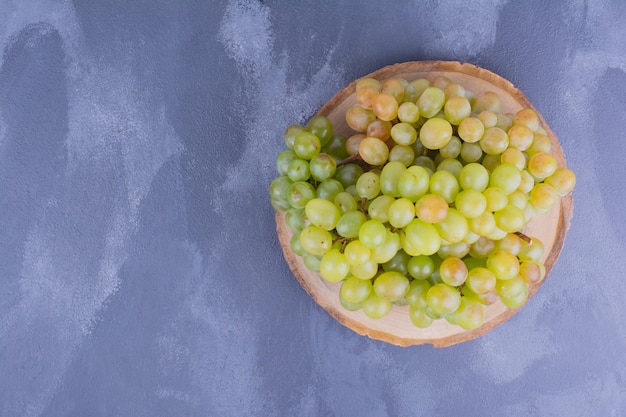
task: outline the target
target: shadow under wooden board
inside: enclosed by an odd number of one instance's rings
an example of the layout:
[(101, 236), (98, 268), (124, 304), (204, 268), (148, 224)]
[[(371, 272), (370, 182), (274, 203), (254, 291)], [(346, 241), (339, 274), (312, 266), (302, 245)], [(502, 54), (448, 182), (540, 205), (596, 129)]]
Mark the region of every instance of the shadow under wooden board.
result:
[[(285, 214), (276, 212), (276, 221), (278, 237), (286, 260), (292, 272), (309, 295), (336, 320), (359, 334), (400, 346), (431, 344), (437, 347), (449, 346), (476, 338), (504, 322), (518, 311), (506, 308), (500, 301), (486, 307), (484, 324), (476, 330), (468, 331), (442, 320), (435, 320), (428, 328), (422, 329), (413, 325), (409, 317), (407, 306), (394, 306), (388, 315), (380, 319), (371, 319), (361, 311), (348, 311), (340, 303), (338, 294), (342, 283), (329, 283), (318, 274), (307, 269), (301, 257), (294, 254), (289, 247), (292, 232), (285, 222)], [(365, 76), (382, 80), (392, 77), (401, 77), (409, 81), (419, 78), (431, 79), (441, 75), (460, 84), (477, 95), (487, 91), (497, 92), (502, 100), (502, 113), (514, 113), (523, 108), (531, 108), (535, 110), (552, 143), (552, 151), (560, 167), (566, 166), (562, 149), (557, 138), (541, 115), (523, 93), (507, 80), (485, 69), (465, 63), (442, 61), (420, 61), (397, 64), (385, 67)], [(528, 236), (540, 239), (546, 248), (543, 259), (548, 275), (562, 249), (573, 211), (573, 198), (569, 195), (560, 199), (548, 213), (536, 216), (522, 231)], [(347, 125), (344, 118), (346, 110), (356, 103), (355, 94), (356, 80), (339, 92), (318, 111), (317, 115), (324, 115), (332, 121), (335, 133), (348, 137), (354, 133)], [(529, 287), (529, 298), (536, 292), (545, 280)]]

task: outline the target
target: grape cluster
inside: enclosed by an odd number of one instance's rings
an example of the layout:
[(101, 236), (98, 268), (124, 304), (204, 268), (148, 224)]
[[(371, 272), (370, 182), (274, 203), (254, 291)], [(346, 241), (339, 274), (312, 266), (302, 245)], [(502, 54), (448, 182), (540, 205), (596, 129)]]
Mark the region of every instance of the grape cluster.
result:
[(420, 329), (429, 326), (434, 320), (443, 319), (464, 329), (475, 329), (483, 324), (485, 307), (499, 300), (509, 308), (518, 308), (526, 302), (530, 285), (540, 282), (546, 273), (542, 260), (544, 248), (539, 239), (526, 237), (521, 231), (535, 215), (547, 213), (559, 198), (571, 193), (576, 181), (574, 173), (566, 167), (560, 167), (551, 151), (551, 143), (535, 111), (527, 107), (514, 114), (503, 113), (499, 95), (489, 91), (477, 95), (442, 75), (430, 80), (422, 78), (411, 81), (396, 77), (383, 80), (364, 78), (356, 83), (356, 103), (346, 111), (345, 122), (355, 133), (347, 138), (335, 134), (332, 123), (324, 116), (313, 117), (306, 126), (292, 125), (283, 133), (287, 149), (279, 153), (275, 164), (280, 175), (270, 185), (271, 204), (277, 210), (285, 213), (286, 222), (293, 231), (290, 246), (294, 253), (303, 257), (304, 264), (330, 282), (342, 282), (339, 296), (342, 306), (351, 311), (361, 309), (370, 318), (382, 318), (396, 305), (408, 305), (411, 322)]

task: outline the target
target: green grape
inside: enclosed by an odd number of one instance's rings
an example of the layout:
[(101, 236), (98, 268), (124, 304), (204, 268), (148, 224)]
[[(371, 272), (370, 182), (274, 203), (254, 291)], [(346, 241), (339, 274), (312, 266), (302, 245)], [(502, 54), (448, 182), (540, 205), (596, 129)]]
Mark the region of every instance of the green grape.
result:
[(523, 125), (514, 125), (508, 129), (509, 141), (509, 146), (516, 149), (520, 151), (526, 151), (532, 144), (534, 139), (534, 135), (532, 131), (527, 127)]
[(526, 170), (525, 169), (520, 172), (521, 176), (520, 186), (516, 189), (518, 190), (526, 194), (527, 194), (531, 191), (535, 184), (535, 180), (533, 176)]
[(439, 249), (441, 245), (441, 239), (437, 229), (434, 225), (425, 222), (419, 219), (413, 219), (405, 228), (405, 243), (404, 248), (410, 250), (406, 252), (412, 256), (424, 255), (429, 256), (435, 254)]
[(479, 144), (477, 143), (473, 143), (463, 142), (461, 146), (460, 156), (464, 161), (468, 163), (472, 163), (476, 162), (480, 160), (483, 154)]
[(490, 128), (486, 129), (484, 134), (479, 143), (484, 153), (491, 155), (499, 155), (507, 149), (509, 145), (509, 141), (507, 133), (503, 130), (499, 128), (495, 127)]
[(496, 222), (493, 214), (489, 211), (484, 211), (483, 213), (476, 217), (469, 219), (468, 222), (470, 232), (475, 234), (481, 237), (487, 236), (493, 232), (496, 227)]
[(397, 302), (404, 298), (409, 288), (409, 281), (404, 274), (394, 271), (381, 273), (375, 280), (373, 286), (374, 291), (378, 296), (386, 299), (391, 302)]
[(404, 98), (404, 85), (409, 83), (404, 80), (397, 77), (393, 77), (383, 80), (381, 83), (381, 92), (384, 93), (389, 94), (395, 98), (398, 103), (403, 102)]
[(467, 190), (474, 190), (482, 192), (486, 189), (489, 183), (489, 171), (481, 165), (477, 163), (469, 163), (463, 167), (459, 175), (459, 184), (462, 189)]
[[(466, 297), (462, 297), (458, 309), (451, 315), (455, 323), (462, 328), (466, 330), (473, 330), (479, 328), (484, 322), (484, 316), (485, 308), (479, 301)], [(446, 316), (447, 320), (450, 316)]]
[(525, 151), (531, 156), (536, 153), (541, 152), (551, 153), (551, 141), (547, 135), (538, 133), (534, 133), (533, 137), (533, 141), (530, 147)]
[(310, 225), (310, 221), (306, 218), (304, 209), (298, 209), (290, 208), (286, 213), (286, 217), (285, 217), (287, 225), (294, 231), (301, 230), (305, 227)]
[(369, 86), (374, 88), (378, 91), (380, 91), (381, 87), (381, 83), (377, 80), (373, 78), (365, 77), (360, 79), (359, 79), (356, 84), (356, 91), (358, 91), (362, 88)]
[(489, 238), (482, 236), (475, 242), (470, 246), (470, 250), (469, 254), (474, 258), (486, 258), (495, 248), (495, 242)]
[(391, 260), (398, 252), (400, 248), (400, 239), (398, 234), (390, 231), (391, 230), (387, 229), (386, 238), (384, 242), (373, 250), (371, 255), (371, 259), (377, 263), (382, 264), (387, 262)]
[(333, 243), (331, 234), (326, 230), (317, 226), (309, 226), (300, 231), (300, 243), (303, 249), (309, 254), (320, 256), (323, 255), (331, 249)]
[(494, 169), (490, 178), (490, 187), (496, 187), (501, 189), (508, 195), (517, 189), (521, 182), (521, 175), (520, 171), (516, 166), (509, 164), (501, 164)]
[(346, 122), (351, 129), (357, 132), (364, 132), (367, 130), (367, 126), (376, 119), (376, 116), (372, 110), (364, 108), (357, 104), (355, 104), (346, 111), (345, 118)]
[(394, 161), (386, 164), (382, 169), (380, 176), (381, 188), (381, 192), (386, 195), (393, 197), (399, 197), (398, 185), (400, 177), (407, 169), (405, 165), (398, 161)]
[(392, 197), (387, 195), (380, 195), (373, 200), (370, 204), (368, 208), (368, 213), (371, 219), (377, 220), (383, 223), (389, 222), (387, 215), (390, 205), (396, 200)]
[(521, 172), (526, 166), (526, 158), (522, 151), (514, 148), (507, 148), (500, 156), (500, 160), (501, 164), (511, 164), (517, 167)]
[(350, 303), (343, 298), (343, 297), (340, 290), (339, 299), (341, 304), (346, 310), (351, 311), (356, 311), (361, 309), (361, 303)]
[(343, 280), (349, 273), (350, 266), (344, 254), (337, 249), (331, 249), (322, 256), (320, 263), (320, 274), (326, 281), (333, 282), (338, 282)]
[(477, 117), (483, 124), (485, 128), (488, 128), (495, 127), (497, 123), (497, 114), (491, 111), (485, 110), (479, 113)]
[(315, 197), (315, 189), (310, 183), (306, 182), (296, 182), (291, 184), (290, 185), (287, 194), (287, 202), (294, 208), (304, 208), (309, 201)]
[(534, 207), (536, 209), (541, 212), (547, 212), (557, 202), (559, 197), (555, 189), (551, 186), (545, 183), (539, 183), (534, 186), (530, 193), (530, 198), (529, 200)]
[(519, 275), (513, 278), (508, 280), (498, 280), (495, 287), (496, 291), (501, 298), (506, 298), (510, 299), (515, 297), (527, 290), (527, 284)]
[(453, 244), (442, 245), (437, 253), (442, 259), (450, 258), (451, 257), (455, 257), (460, 259), (464, 257), (468, 253), (470, 248), (470, 244), (464, 241)]
[(505, 306), (511, 309), (515, 309), (520, 307), (524, 305), (528, 299), (528, 289), (526, 285), (521, 293), (511, 298), (507, 298), (501, 296), (500, 299)]
[(349, 276), (343, 283), (340, 290), (340, 296), (345, 300), (353, 304), (359, 304), (365, 301), (369, 297), (372, 292), (373, 287), (370, 280), (361, 280), (353, 276)]
[(334, 179), (338, 180), (342, 185), (346, 189), (349, 185), (356, 184), (357, 179), (364, 173), (363, 168), (356, 164), (350, 163), (337, 167)]
[(305, 160), (298, 158), (294, 158), (288, 165), (287, 175), (291, 181), (295, 182), (302, 181), (307, 181), (311, 175), (310, 171), (309, 162)]
[(435, 118), (428, 119), (420, 129), (419, 136), (421, 142), (427, 149), (436, 150), (441, 149), (449, 143), (452, 137), (453, 131), (452, 127), (448, 121), (440, 118), (434, 117)]
[(358, 236), (359, 229), (362, 225), (367, 219), (365, 215), (360, 211), (356, 210), (352, 210), (346, 212), (342, 214), (338, 221), (336, 225), (336, 230), (338, 235), (347, 238), (354, 238)]
[(495, 127), (501, 128), (503, 130), (508, 132), (508, 130), (512, 127), (513, 121), (512, 123), (512, 118), (504, 114), (498, 114), (497, 117), (497, 121)]
[(564, 196), (570, 193), (573, 189), (576, 183), (576, 177), (573, 171), (567, 168), (557, 168), (552, 175), (545, 179), (545, 183), (553, 187), (559, 196)]
[[(369, 135), (363, 134), (357, 134), (350, 136), (346, 141), (345, 146), (346, 152), (350, 155), (354, 155), (358, 153), (358, 149), (361, 141), (366, 137)], [(369, 125), (371, 126), (376, 122), (373, 122)]]
[(327, 200), (318, 198), (313, 198), (305, 205), (305, 212), (307, 217), (313, 225), (317, 226), (329, 231), (335, 228), (341, 216), (339, 209), (331, 202)]
[(453, 174), (444, 170), (434, 172), (430, 179), (430, 190), (432, 194), (440, 196), (448, 203), (452, 203), (455, 199), (460, 187), (456, 178)]
[(434, 271), (434, 264), (432, 260), (429, 256), (420, 255), (418, 256), (412, 256), (409, 260), (407, 264), (407, 268), (408, 274), (416, 280), (426, 280), (431, 276)]
[(338, 194), (344, 191), (343, 185), (338, 181), (332, 178), (323, 181), (319, 184), (317, 188), (316, 193), (317, 198), (321, 198), (330, 201), (334, 201)]
[(374, 137), (366, 137), (359, 143), (359, 154), (365, 163), (376, 166), (382, 165), (388, 160), (389, 154), (389, 149), (386, 143), (379, 139)]
[(459, 125), (462, 121), (470, 116), (471, 110), (471, 106), (469, 101), (464, 97), (459, 96), (448, 99), (444, 106), (444, 110), (445, 118), (453, 125)]
[(463, 284), (467, 278), (468, 274), (468, 270), (465, 264), (460, 258), (450, 257), (443, 260), (439, 268), (440, 276), (443, 282), (451, 286), (455, 287), (459, 286)]
[(309, 253), (305, 253), (303, 256), (303, 260), (305, 265), (310, 271), (315, 272), (319, 272), (320, 270), (320, 266), (321, 258), (315, 255)]
[(388, 261), (382, 264), (382, 267), (385, 272), (389, 272), (393, 271), (398, 272), (406, 276), (408, 272), (407, 266), (411, 256), (402, 250), (398, 250), (396, 254)]
[(449, 243), (455, 243), (463, 241), (469, 232), (469, 227), (467, 219), (454, 208), (450, 208), (446, 217), (444, 220), (434, 225), (440, 237)]
[(445, 94), (442, 89), (435, 87), (427, 87), (419, 97), (416, 104), (420, 111), (420, 115), (426, 118), (431, 118), (434, 116), (443, 108), (445, 99)]
[(396, 228), (402, 228), (406, 226), (409, 222), (415, 218), (415, 207), (413, 203), (409, 200), (405, 198), (399, 198), (392, 203), (389, 208), (387, 214), (388, 220), (391, 225)]
[(398, 109), (398, 118), (400, 122), (412, 124), (417, 122), (420, 118), (419, 109), (415, 103), (415, 99), (410, 101), (407, 101), (401, 104)]
[(498, 280), (509, 280), (515, 278), (519, 273), (519, 269), (520, 267), (518, 258), (513, 254), (507, 251), (501, 250), (494, 250), (487, 258), (487, 268), (493, 272)]
[(444, 283), (440, 283), (432, 286), (427, 292), (426, 299), (428, 306), (435, 314), (444, 315), (454, 312), (460, 306), (461, 298), (459, 291), (455, 288)]
[(329, 142), (333, 137), (333, 126), (331, 122), (327, 117), (323, 116), (314, 116), (309, 122), (306, 127), (308, 131), (309, 131), (319, 138), (322, 145), (323, 146)]
[(507, 195), (503, 189), (495, 187), (489, 187), (482, 192), (485, 197), (487, 202), (486, 210), (492, 212), (498, 211), (502, 209), (508, 205), (508, 199)]
[(477, 118), (473, 117), (468, 117), (460, 122), (458, 129), (458, 135), (464, 142), (469, 143), (474, 143), (478, 142), (483, 137), (485, 130), (485, 126), (481, 120)]
[(507, 234), (507, 232), (501, 229), (496, 226), (492, 232), (485, 237), (487, 237), (495, 241), (497, 241), (503, 239)]
[(411, 81), (405, 89), (405, 100), (415, 103), (422, 94), (427, 88), (431, 86), (430, 81), (424, 78), (421, 78)]
[[(391, 137), (396, 144), (401, 145), (410, 145), (417, 140), (417, 132), (414, 127), (407, 123), (400, 122), (394, 125), (391, 129)], [(410, 104), (409, 102), (405, 104)]]
[(337, 193), (334, 199), (334, 203), (339, 209), (341, 213), (345, 213), (350, 211), (357, 210), (358, 206), (357, 202), (353, 196), (347, 192), (343, 191), (338, 193)]
[(326, 145), (322, 146), (321, 152), (329, 154), (334, 157), (338, 162), (350, 156), (346, 150), (346, 138), (340, 135), (335, 135)]
[(484, 267), (477, 267), (469, 270), (465, 284), (467, 287), (477, 294), (483, 294), (494, 290), (496, 285), (496, 277), (494, 273), (488, 269)]
[(485, 91), (485, 92), (477, 96), (476, 100), (472, 109), (472, 111), (476, 113), (480, 113), (484, 111), (488, 111), (496, 114), (501, 112), (502, 106), (501, 100), (498, 94), (494, 92), (490, 91)]
[(276, 162), (276, 166), (277, 170), (281, 176), (287, 175), (289, 163), (294, 159), (298, 157), (292, 149), (287, 149), (280, 152), (277, 157)]
[(290, 191), (290, 187), (293, 182), (286, 176), (281, 176), (274, 179), (270, 184), (269, 189), (270, 193), (270, 197), (275, 200), (283, 202), (287, 202)]
[(537, 113), (533, 110), (529, 108), (525, 108), (518, 111), (515, 115), (513, 121), (514, 124), (521, 124), (526, 126), (535, 133), (539, 128), (539, 119)]
[(295, 139), (297, 135), (306, 131), (306, 129), (299, 125), (295, 124), (288, 127), (287, 128), (284, 133), (284, 142), (286, 146), (290, 149), (294, 148)]
[(270, 201), (271, 205), (274, 209), (275, 210), (279, 212), (284, 212), (288, 211), (291, 207), (287, 201), (275, 200), (277, 199), (271, 198)]
[(545, 152), (537, 152), (531, 156), (528, 162), (528, 170), (530, 174), (539, 179), (542, 180), (550, 176), (555, 172), (558, 167), (557, 162), (555, 157), (549, 153)]
[(424, 155), (416, 157), (413, 163), (414, 166), (420, 166), (424, 168), (429, 172), (429, 177), (436, 169), (436, 167), (434, 162), (430, 157), (426, 155)]
[(519, 208), (513, 205), (507, 205), (505, 208), (494, 213), (494, 217), (497, 227), (507, 233), (512, 233), (520, 230), (525, 224), (525, 219), (524, 212)]
[(311, 133), (307, 131), (300, 133), (295, 137), (294, 144), (293, 148), (297, 156), (305, 160), (309, 160), (320, 153), (321, 149), (321, 143), (318, 137)]
[(406, 300), (410, 307), (418, 309), (423, 309), (427, 307), (426, 296), (428, 290), (430, 289), (431, 285), (428, 281), (424, 280), (414, 280), (409, 283), (409, 288), (406, 295)]
[(509, 194), (507, 199), (508, 201), (508, 205), (511, 205), (516, 207), (522, 210), (524, 209), (528, 202), (528, 195), (518, 189)]
[(353, 240), (346, 245), (344, 249), (344, 254), (348, 263), (352, 266), (356, 266), (363, 265), (369, 261), (371, 256), (371, 250), (367, 247), (362, 244), (359, 240)]
[(486, 197), (480, 192), (472, 189), (468, 189), (458, 193), (455, 200), (455, 206), (459, 213), (468, 219), (471, 219), (479, 216), (486, 211), (487, 204)]
[(464, 87), (457, 83), (451, 82), (445, 86), (443, 90), (444, 90), (445, 96), (447, 100), (454, 97), (461, 97), (466, 98), (466, 91)]
[(375, 198), (380, 192), (380, 177), (375, 173), (371, 171), (362, 174), (359, 178), (356, 183), (356, 188), (357, 192), (361, 198), (365, 198), (371, 200)]
[(290, 247), (291, 249), (296, 255), (303, 256), (306, 252), (302, 247), (299, 240), (300, 236), (300, 233), (296, 231), (292, 236), (290, 240)]
[(369, 317), (373, 319), (378, 319), (383, 317), (388, 314), (392, 307), (391, 302), (384, 298), (379, 296), (373, 291), (362, 303), (362, 309), (365, 314)]
[(382, 120), (386, 121), (390, 121), (396, 118), (398, 110), (399, 105), (397, 99), (393, 95), (386, 93), (381, 93), (372, 98), (372, 109), (375, 116)]
[(427, 315), (424, 309), (410, 307), (409, 312), (409, 316), (411, 321), (416, 327), (421, 328), (427, 328), (432, 324), (433, 320), (430, 316)]
[(386, 235), (386, 229), (382, 222), (372, 219), (367, 221), (360, 227), (359, 232), (359, 239), (367, 248), (374, 249), (385, 241)]
[(475, 233), (470, 230), (467, 235), (463, 242), (469, 245), (470, 245), (478, 240), (481, 236)]
[(456, 136), (452, 136), (451, 140), (443, 147), (439, 151), (441, 156), (448, 159), (453, 159), (458, 157), (461, 151), (462, 143), (460, 139)]
[(400, 196), (414, 202), (428, 192), (430, 184), (430, 178), (426, 169), (420, 166), (410, 166), (399, 176), (397, 184), (397, 189)]
[(327, 154), (321, 153), (312, 158), (310, 161), (310, 171), (311, 175), (315, 180), (319, 181), (323, 181), (329, 179), (333, 177), (336, 171), (337, 166), (335, 161), (332, 156)]
[(408, 167), (412, 164), (415, 158), (415, 154), (413, 148), (409, 146), (401, 145), (396, 145), (390, 150), (388, 161), (397, 161)]
[(540, 282), (543, 278), (541, 269), (538, 261), (522, 261), (520, 264), (520, 269), (519, 276), (528, 284), (534, 284)]
[(461, 171), (464, 165), (456, 159), (448, 158), (442, 160), (437, 167), (437, 171), (441, 171), (443, 170), (452, 173), (457, 180), (458, 181)]
[(374, 261), (370, 260), (360, 265), (352, 265), (350, 271), (351, 274), (360, 279), (368, 280), (374, 277), (378, 271), (378, 264)]
[(507, 233), (507, 235), (502, 239), (496, 242), (496, 250), (505, 250), (517, 256), (518, 256), (525, 242), (515, 233)]
[(518, 256), (520, 260), (536, 261), (540, 262), (545, 252), (545, 248), (542, 242), (537, 238), (532, 237), (530, 244), (520, 239), (521, 241), (521, 247)]

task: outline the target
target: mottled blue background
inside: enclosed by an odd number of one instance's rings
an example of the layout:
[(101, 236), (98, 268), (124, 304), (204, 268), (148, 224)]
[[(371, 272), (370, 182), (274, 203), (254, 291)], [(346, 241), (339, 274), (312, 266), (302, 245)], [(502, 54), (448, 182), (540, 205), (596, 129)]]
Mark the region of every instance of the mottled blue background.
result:
[[(369, 2), (343, 1), (42, 1), (2, 0), (0, 6), (0, 416), (626, 416), (625, 210), (626, 4), (622, 1), (557, 2), (488, 0)], [(281, 257), (267, 191), (286, 125), (306, 122), (325, 101), (351, 80), (391, 63), (427, 59), (470, 61), (505, 76), (529, 96), (560, 137), (569, 165), (578, 173), (574, 219), (559, 261), (539, 293), (511, 321), (476, 340), (442, 350), (423, 345), (403, 349), (357, 335), (330, 318), (299, 286)]]

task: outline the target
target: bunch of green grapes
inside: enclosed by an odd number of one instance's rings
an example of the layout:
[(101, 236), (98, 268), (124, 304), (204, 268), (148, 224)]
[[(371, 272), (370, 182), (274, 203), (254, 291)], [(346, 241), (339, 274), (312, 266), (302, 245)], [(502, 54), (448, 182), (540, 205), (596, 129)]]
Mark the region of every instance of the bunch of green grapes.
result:
[(559, 198), (571, 193), (576, 181), (575, 173), (565, 167), (560, 167), (551, 151), (551, 143), (535, 111), (525, 108), (514, 114), (503, 114), (500, 97), (492, 91), (477, 95), (445, 77), (439, 76), (431, 80), (392, 78), (381, 81), (370, 78), (359, 79), (356, 86), (356, 104), (347, 110), (344, 120), (355, 133), (347, 138), (335, 135), (332, 124), (325, 116), (315, 116), (306, 126), (292, 125), (285, 130), (284, 139), (287, 148), (278, 155), (276, 165), (280, 176), (270, 184), (271, 203), (276, 210), (286, 213), (286, 222), (293, 231), (291, 250), (303, 258), (304, 264), (330, 282), (342, 282), (339, 296), (342, 306), (351, 311), (361, 309), (370, 318), (382, 318), (396, 305), (408, 305), (411, 322), (419, 328), (428, 327), (434, 320), (443, 319), (464, 329), (475, 329), (483, 324), (485, 307), (499, 300), (509, 308), (518, 308), (527, 301), (530, 286), (543, 280), (546, 273), (543, 263), (544, 247), (539, 239), (527, 237), (520, 232), (536, 215), (548, 212)]

